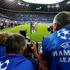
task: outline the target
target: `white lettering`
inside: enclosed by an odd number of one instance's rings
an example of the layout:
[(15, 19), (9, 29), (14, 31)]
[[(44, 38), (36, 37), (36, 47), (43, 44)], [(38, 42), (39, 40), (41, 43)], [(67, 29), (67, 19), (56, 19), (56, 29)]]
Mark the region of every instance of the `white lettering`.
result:
[(70, 56), (70, 50), (63, 50), (63, 55), (66, 56)]
[(70, 63), (70, 57), (60, 57), (59, 60), (60, 58), (60, 62), (66, 63)]
[(61, 50), (57, 51), (53, 51), (52, 53), (52, 56), (70, 56), (70, 50)]
[(58, 51), (58, 56), (63, 56), (63, 55), (62, 51)]
[(60, 62), (65, 62), (63, 63), (67, 62), (66, 57), (61, 58), (60, 56)]
[(57, 51), (55, 51), (53, 52), (52, 53), (53, 56), (57, 56)]
[(70, 62), (70, 56), (68, 59), (68, 62)]

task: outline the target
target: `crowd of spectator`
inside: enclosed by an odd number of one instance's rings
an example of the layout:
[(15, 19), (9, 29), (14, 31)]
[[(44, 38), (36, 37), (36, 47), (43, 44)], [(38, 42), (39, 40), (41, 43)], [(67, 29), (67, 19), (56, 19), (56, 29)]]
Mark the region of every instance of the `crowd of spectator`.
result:
[(18, 21), (13, 21), (6, 19), (1, 21), (0, 22), (0, 29), (8, 28), (9, 27), (13, 27), (21, 24), (16, 22)]

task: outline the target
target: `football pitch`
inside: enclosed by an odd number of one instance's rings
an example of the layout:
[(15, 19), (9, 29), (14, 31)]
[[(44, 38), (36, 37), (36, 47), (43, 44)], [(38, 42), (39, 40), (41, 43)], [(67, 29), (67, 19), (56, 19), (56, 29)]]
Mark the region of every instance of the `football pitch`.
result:
[(21, 25), (8, 28), (7, 28), (0, 30), (0, 32), (4, 32), (15, 33), (19, 34), (20, 30), (22, 30), (26, 29), (27, 31), (27, 36), (29, 36), (32, 41), (41, 42), (44, 36), (48, 36), (50, 34), (47, 29), (48, 27), (48, 25), (47, 24), (43, 24), (41, 23), (39, 24), (35, 27), (36, 31), (34, 33), (33, 31), (31, 35), (30, 30), (30, 24), (25, 24)]

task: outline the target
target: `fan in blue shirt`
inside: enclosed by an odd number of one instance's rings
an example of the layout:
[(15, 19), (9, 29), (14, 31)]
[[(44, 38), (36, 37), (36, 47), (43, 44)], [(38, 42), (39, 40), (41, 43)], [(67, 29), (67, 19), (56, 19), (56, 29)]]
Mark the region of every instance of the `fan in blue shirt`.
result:
[(25, 39), (22, 35), (12, 34), (14, 35), (10, 35), (7, 39), (5, 45), (6, 45), (6, 49), (7, 55), (0, 58), (0, 70), (34, 70), (34, 68), (31, 62), (32, 61), (30, 61), (23, 56), (23, 51), (25, 47)]
[(42, 44), (43, 48), (43, 57), (46, 62), (48, 66), (48, 69), (51, 70), (70, 70), (70, 12), (61, 12), (57, 14), (54, 19), (53, 24), (54, 22), (53, 27), (53, 33), (47, 37), (44, 37)]
[(4, 56), (5, 54), (6, 56), (6, 48), (4, 44), (6, 39), (10, 34), (5, 32), (0, 32), (0, 57)]
[(4, 45), (0, 45), (0, 57), (7, 55), (6, 54), (6, 47)]

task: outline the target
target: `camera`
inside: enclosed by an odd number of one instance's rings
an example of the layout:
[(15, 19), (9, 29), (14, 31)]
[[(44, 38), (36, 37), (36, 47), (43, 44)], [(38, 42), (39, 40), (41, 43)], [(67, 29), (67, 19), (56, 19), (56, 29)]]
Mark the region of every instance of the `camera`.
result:
[(24, 30), (20, 30), (20, 34), (24, 36), (26, 39), (26, 32), (28, 31)]
[(32, 44), (29, 37), (27, 36), (26, 35), (27, 30), (20, 30), (20, 34), (24, 36), (26, 40), (26, 44), (30, 46), (32, 46)]
[(47, 30), (52, 33), (53, 33), (53, 26), (51, 26), (53, 25), (49, 26)]

